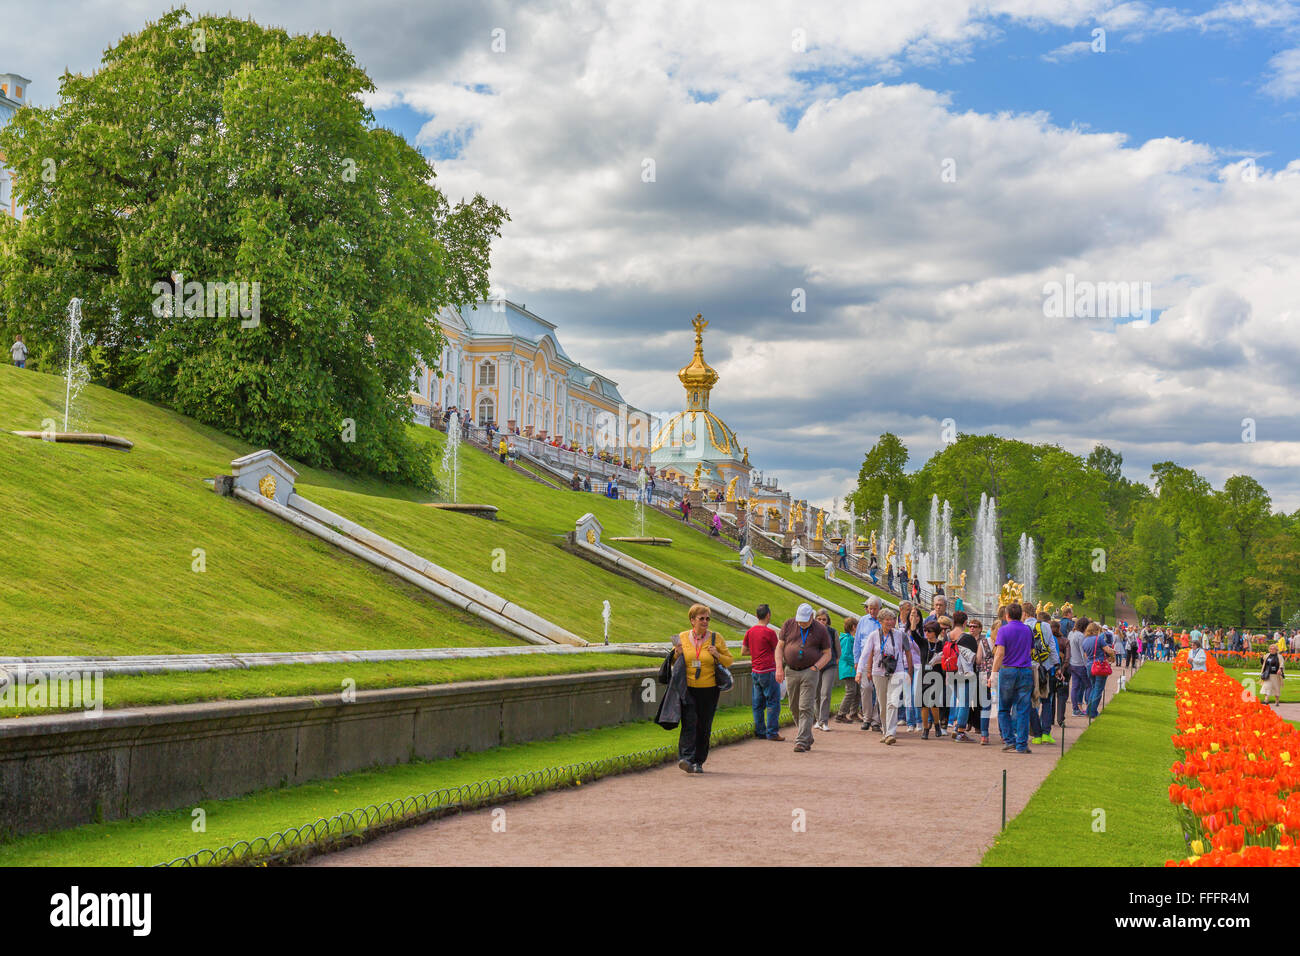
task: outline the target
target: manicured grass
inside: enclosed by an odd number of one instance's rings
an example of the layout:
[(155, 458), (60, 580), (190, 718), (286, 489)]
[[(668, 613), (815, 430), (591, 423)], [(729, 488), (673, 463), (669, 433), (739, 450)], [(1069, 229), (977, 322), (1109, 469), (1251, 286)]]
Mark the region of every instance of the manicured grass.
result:
[[(1174, 810), (1168, 800), (1169, 768), (1176, 756), (1171, 741), (1175, 718), (1171, 669), (1165, 664), (1145, 664), (1126, 691), (1117, 695), (1058, 763), (1023, 810), (1008, 825), (983, 858), (983, 866), (1159, 866), (1182, 853), (1183, 841)], [(1098, 809), (1104, 812), (1105, 832), (1093, 831)], [(1164, 693), (1165, 673), (1169, 674), (1169, 691)]]
[[(44, 419), (62, 420), (63, 380), (0, 364), (0, 545), (0, 653), (14, 655), (388, 648), (517, 644), (515, 639), (397, 579), (243, 503), (215, 495), (201, 479), (228, 472), (230, 460), (255, 449), (162, 408), (93, 385), (84, 389), (82, 430), (116, 433), (136, 442), (133, 451), (49, 443), (10, 435), (10, 429), (40, 430)], [(305, 469), (305, 479), (389, 494), (413, 493)], [(201, 548), (204, 571), (191, 570)]]
[[(357, 691), (519, 677), (658, 667), (658, 661), (645, 655), (600, 654), (531, 655), (439, 661), (408, 661), (282, 665), (249, 669), (108, 677), (103, 680), (103, 708), (108, 709), (208, 701), (340, 693), (348, 680)], [(6, 707), (0, 702), (0, 719), (54, 713), (72, 708), (46, 707)]]
[[(404, 764), (288, 788), (263, 791), (243, 798), (204, 802), (206, 833), (192, 833), (192, 807), (142, 817), (17, 838), (0, 846), (0, 866), (136, 866), (164, 862), (204, 848), (215, 848), (301, 825), (346, 811), (437, 789), (677, 744), (677, 731), (668, 732), (650, 722), (642, 721), (433, 761)], [(753, 722), (750, 708), (742, 705), (717, 712), (715, 731)]]
[[(1254, 692), (1257, 696), (1261, 693), (1260, 668), (1255, 666), (1244, 668), (1238, 668), (1224, 665), (1225, 673), (1244, 683), (1249, 680)], [(1300, 680), (1294, 672), (1294, 665), (1289, 664), (1293, 669), (1282, 682), (1281, 701), (1285, 703), (1291, 703), (1300, 702)]]
[[(8, 518), (0, 526), (0, 603), (10, 612), (0, 619), (0, 646), (9, 654), (110, 654), (407, 647), (512, 644), (516, 640), (337, 549), (233, 499), (218, 498), (201, 479), (229, 471), (229, 461), (253, 448), (160, 407), (91, 385), (83, 392), (83, 429), (121, 434), (137, 443), (131, 453), (0, 436), (6, 467), (0, 474), (0, 505)], [(639, 533), (633, 503), (545, 487), (517, 474), (475, 448), (464, 448), (460, 457), (459, 499), (499, 505), (497, 522), (426, 507), (427, 496), (407, 488), (300, 467), (299, 488), (304, 495), (592, 640), (603, 640), (602, 601), (612, 603), (611, 640), (659, 640), (686, 627), (684, 604), (560, 550), (557, 544), (585, 511), (594, 512), (611, 535)], [(675, 539), (667, 548), (627, 546), (645, 560), (745, 608), (770, 602), (778, 620), (791, 615), (798, 602), (793, 595), (735, 571), (736, 553), (650, 509), (646, 515), (646, 533)], [(52, 376), (0, 365), (0, 429), (40, 429), (43, 419), (61, 418), (62, 380)], [(428, 427), (411, 429), (439, 460), (444, 436)], [(193, 571), (194, 549), (203, 549), (204, 572)]]

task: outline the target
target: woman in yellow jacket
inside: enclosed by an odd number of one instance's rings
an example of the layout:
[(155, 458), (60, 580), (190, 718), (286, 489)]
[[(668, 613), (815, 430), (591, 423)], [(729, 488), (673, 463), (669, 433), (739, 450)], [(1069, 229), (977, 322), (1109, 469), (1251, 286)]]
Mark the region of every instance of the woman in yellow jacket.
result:
[(687, 682), (686, 695), (683, 701), (679, 740), (679, 768), (688, 773), (702, 773), (702, 765), (708, 757), (712, 725), (720, 694), (716, 681), (715, 664), (731, 666), (733, 658), (724, 638), (709, 629), (711, 614), (709, 607), (695, 603), (688, 611), (691, 628), (674, 638), (674, 655), (684, 662)]

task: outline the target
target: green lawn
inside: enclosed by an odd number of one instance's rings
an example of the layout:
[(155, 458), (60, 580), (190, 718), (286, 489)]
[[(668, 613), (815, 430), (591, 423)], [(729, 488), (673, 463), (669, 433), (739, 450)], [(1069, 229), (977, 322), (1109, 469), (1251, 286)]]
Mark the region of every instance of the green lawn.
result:
[[(3, 365), (0, 369), (0, 537), (0, 655), (117, 654), (320, 649), (362, 649), (515, 644), (519, 641), (395, 578), (244, 504), (215, 495), (201, 479), (229, 471), (229, 462), (252, 448), (167, 410), (92, 385), (85, 388), (83, 429), (120, 434), (136, 442), (133, 451), (48, 443), (9, 435), (11, 429), (41, 430), (43, 419), (62, 419), (63, 381), (56, 377)], [(307, 470), (304, 478), (370, 493), (401, 494), (402, 490)], [(192, 571), (195, 549), (202, 549), (205, 572)]]
[[(1054, 768), (1022, 812), (1011, 821), (982, 859), (985, 866), (1162, 866), (1166, 860), (1182, 856), (1183, 840), (1174, 810), (1168, 799), (1169, 769), (1176, 756), (1171, 740), (1175, 718), (1172, 670), (1167, 665), (1147, 663), (1130, 684), (1130, 689), (1117, 695)], [(1098, 810), (1104, 811), (1104, 833), (1093, 830)]]
[[(381, 648), (513, 644), (516, 640), (400, 581), (240, 502), (215, 496), (201, 479), (229, 471), (229, 462), (252, 447), (160, 407), (91, 385), (84, 392), (85, 428), (124, 435), (137, 443), (133, 452), (45, 443), (0, 433), (6, 467), (0, 474), (0, 564), (7, 572), (0, 580), (0, 649), (15, 655)], [(684, 604), (562, 551), (557, 545), (584, 511), (595, 512), (611, 536), (638, 532), (633, 503), (545, 487), (513, 472), (478, 450), (461, 451), (460, 500), (494, 503), (502, 509), (496, 522), (426, 507), (427, 497), (414, 490), (302, 467), (298, 486), (304, 495), (592, 640), (603, 640), (602, 601), (612, 603), (611, 640), (659, 640), (686, 627)], [(735, 570), (736, 553), (649, 509), (646, 533), (675, 539), (669, 548), (626, 546), (651, 563), (745, 608), (770, 602), (779, 621), (794, 612), (796, 597)], [(61, 416), (62, 380), (5, 366), (0, 367), (0, 429), (40, 429), (42, 420)], [(411, 429), (440, 458), (443, 434), (427, 428)], [(193, 549), (202, 549), (205, 572), (192, 571)], [(499, 556), (506, 560), (503, 573), (492, 569)]]
[[(263, 791), (241, 798), (202, 803), (206, 816), (206, 833), (192, 832), (192, 807), (142, 817), (17, 838), (0, 846), (0, 866), (129, 866), (157, 864), (206, 848), (215, 848), (309, 823), (343, 812), (416, 794), (553, 767), (676, 745), (677, 731), (668, 732), (646, 720), (435, 761), (423, 761), (350, 774), (301, 786)], [(719, 710), (714, 725), (717, 732), (753, 724), (749, 706)]]
[[(103, 706), (107, 709), (207, 701), (340, 693), (349, 679), (356, 691), (521, 677), (657, 667), (659, 662), (649, 657), (626, 654), (599, 654), (531, 655), (439, 661), (407, 661), (281, 665), (248, 669), (108, 677), (103, 680)], [(0, 718), (48, 714), (71, 708), (0, 707)]]

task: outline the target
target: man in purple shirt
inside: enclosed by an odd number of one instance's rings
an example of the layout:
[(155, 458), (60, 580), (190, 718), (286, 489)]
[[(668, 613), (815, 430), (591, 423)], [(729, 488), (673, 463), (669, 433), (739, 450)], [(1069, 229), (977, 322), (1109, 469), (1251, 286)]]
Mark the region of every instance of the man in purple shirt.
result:
[(999, 702), (998, 727), (1004, 745), (1002, 750), (1028, 754), (1029, 713), (1033, 680), (1031, 661), (1032, 631), (1021, 621), (1022, 611), (1020, 604), (1012, 604), (1007, 609), (1008, 620), (998, 628), (995, 641), (994, 659), (988, 687), (997, 681)]

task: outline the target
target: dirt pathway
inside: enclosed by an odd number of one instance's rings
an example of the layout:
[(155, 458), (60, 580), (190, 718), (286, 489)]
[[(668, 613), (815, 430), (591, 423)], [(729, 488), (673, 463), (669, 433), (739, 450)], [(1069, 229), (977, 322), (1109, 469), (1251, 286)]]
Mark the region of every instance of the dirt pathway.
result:
[[(894, 747), (879, 744), (879, 734), (834, 722), (832, 732), (817, 732), (811, 753), (793, 753), (793, 733), (786, 728), (787, 742), (751, 740), (713, 750), (702, 775), (687, 775), (672, 764), (648, 771), (611, 777), (574, 789), (544, 794), (499, 808), (476, 811), (390, 834), (360, 847), (315, 858), (308, 865), (335, 866), (520, 865), (527, 866), (692, 865), (975, 865), (1000, 829), (1002, 769), (1007, 769), (1007, 817), (1018, 814), (1061, 755), (1059, 727), (1056, 746), (1032, 747), (1032, 755), (1002, 753), (995, 728), (989, 746), (901, 733)], [(1086, 726), (1086, 719), (1067, 719), (1067, 750)], [(1108, 700), (1117, 681), (1108, 681)]]

